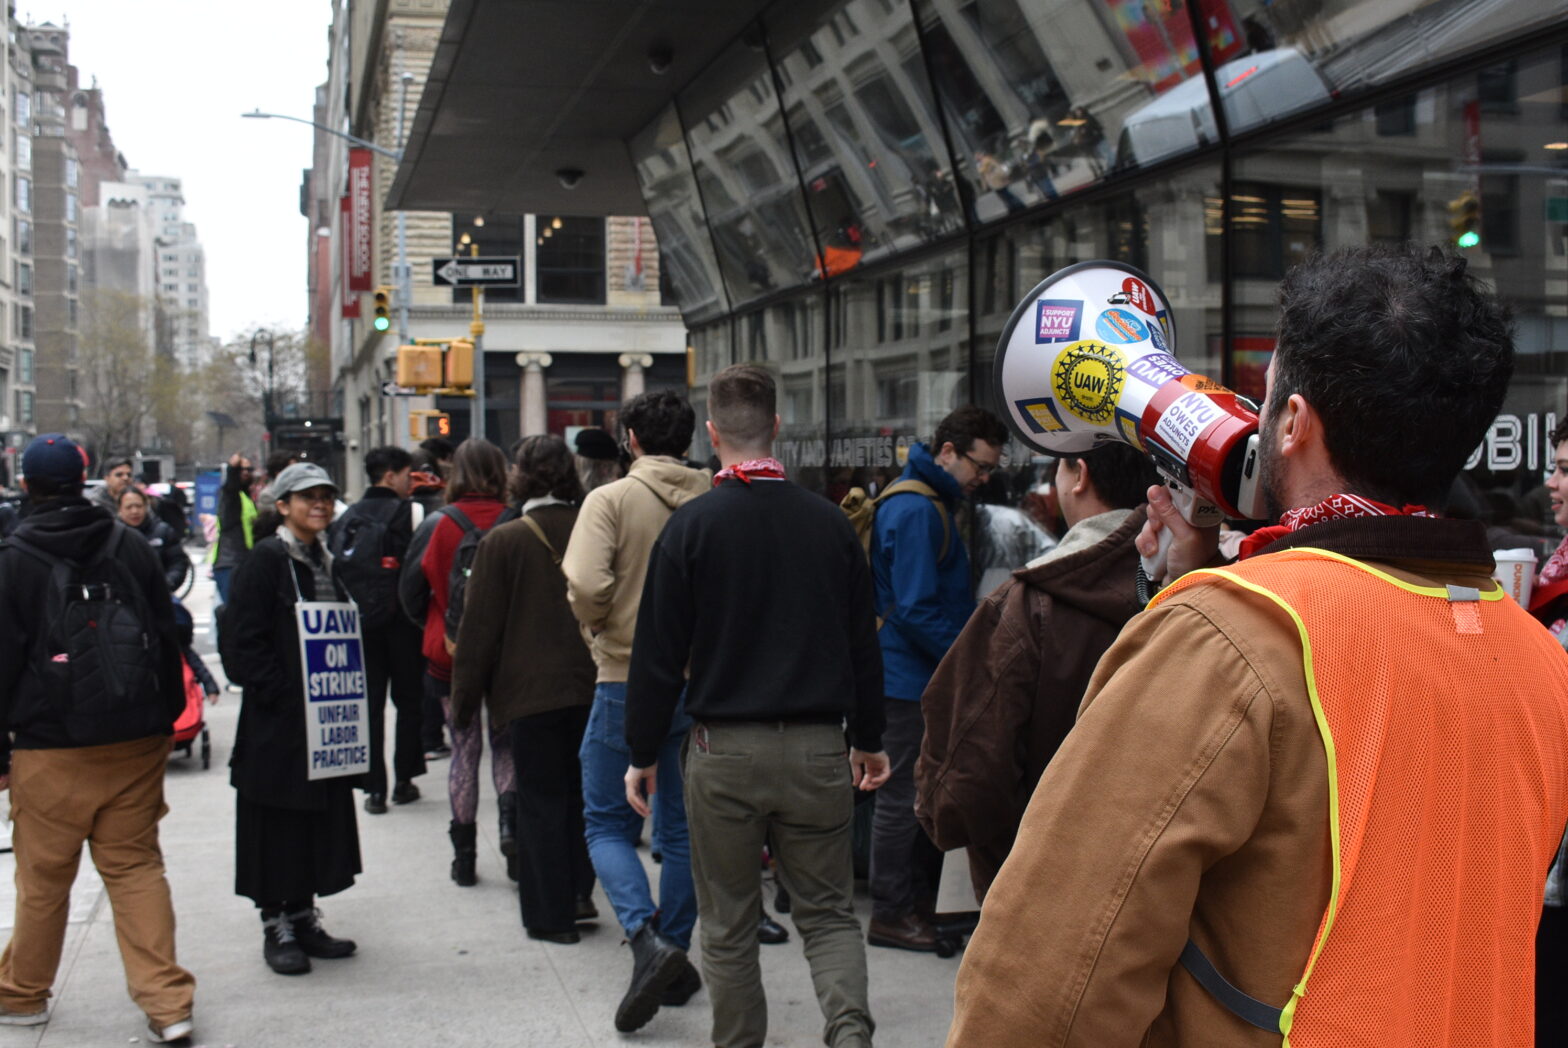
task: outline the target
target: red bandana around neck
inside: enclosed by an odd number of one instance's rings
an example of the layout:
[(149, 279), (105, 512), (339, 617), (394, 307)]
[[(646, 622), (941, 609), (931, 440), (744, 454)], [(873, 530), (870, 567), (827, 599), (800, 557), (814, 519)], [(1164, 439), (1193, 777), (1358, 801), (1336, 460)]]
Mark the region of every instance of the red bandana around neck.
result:
[(769, 457), (745, 461), (717, 472), (712, 480), (715, 487), (727, 478), (734, 478), (749, 486), (753, 478), (781, 480), (786, 479), (784, 466), (777, 459)]
[(1565, 538), (1548, 560), (1542, 570), (1536, 582), (1536, 586), (1541, 587), (1563, 580), (1568, 580), (1568, 538)]
[(1306, 527), (1334, 519), (1389, 516), (1433, 516), (1424, 505), (1407, 505), (1401, 509), (1357, 495), (1342, 493), (1332, 496), (1313, 506), (1290, 510), (1281, 515), (1279, 524), (1258, 529), (1242, 541), (1238, 559), (1246, 559), (1287, 535)]

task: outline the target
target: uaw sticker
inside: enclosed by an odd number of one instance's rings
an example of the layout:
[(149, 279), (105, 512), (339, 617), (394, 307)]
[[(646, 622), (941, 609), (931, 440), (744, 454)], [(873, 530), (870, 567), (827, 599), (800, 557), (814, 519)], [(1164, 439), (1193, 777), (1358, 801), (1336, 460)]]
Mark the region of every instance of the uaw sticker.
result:
[(1085, 340), (1070, 345), (1057, 357), (1052, 371), (1051, 382), (1055, 399), (1071, 414), (1088, 423), (1104, 425), (1112, 420), (1117, 402), (1123, 388), (1126, 364), (1125, 358), (1120, 350), (1100, 342)]
[(1037, 305), (1036, 344), (1060, 342), (1073, 342), (1079, 339), (1083, 304), (1076, 300), (1056, 300), (1040, 299)]
[(1129, 303), (1147, 315), (1154, 316), (1157, 309), (1153, 292), (1144, 282), (1132, 277), (1128, 277), (1122, 282), (1121, 289), (1126, 296)]
[(1109, 343), (1130, 344), (1144, 341), (1149, 338), (1149, 327), (1129, 311), (1115, 308), (1103, 312), (1096, 322), (1096, 330), (1100, 337)]

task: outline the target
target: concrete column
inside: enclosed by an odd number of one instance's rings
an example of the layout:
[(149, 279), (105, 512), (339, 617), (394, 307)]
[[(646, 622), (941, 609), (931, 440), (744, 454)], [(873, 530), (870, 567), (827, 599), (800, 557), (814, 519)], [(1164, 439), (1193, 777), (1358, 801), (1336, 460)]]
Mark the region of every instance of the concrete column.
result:
[(645, 369), (653, 366), (653, 357), (648, 354), (629, 353), (619, 355), (618, 362), (623, 371), (622, 382), (622, 402), (645, 392)]
[(547, 426), (547, 403), (544, 370), (553, 364), (551, 354), (523, 352), (516, 355), (515, 361), (523, 371), (520, 387), (520, 436), (527, 436), (544, 433)]

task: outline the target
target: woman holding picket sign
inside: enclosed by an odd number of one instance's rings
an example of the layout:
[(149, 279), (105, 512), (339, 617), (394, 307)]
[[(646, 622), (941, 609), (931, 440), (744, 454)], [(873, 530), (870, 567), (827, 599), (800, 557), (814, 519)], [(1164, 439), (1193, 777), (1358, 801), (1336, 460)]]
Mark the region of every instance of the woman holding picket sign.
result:
[[(257, 543), (235, 572), (219, 636), (225, 673), (245, 689), (231, 762), (231, 784), (236, 790), (236, 893), (251, 898), (262, 911), (265, 961), (279, 975), (310, 972), (310, 958), (345, 958), (357, 948), (353, 941), (333, 938), (322, 928), (314, 897), (334, 894), (351, 886), (361, 867), (352, 791), (359, 771), (368, 766), (368, 746), (353, 745), (367, 719), (361, 671), (356, 703), (354, 674), (362, 669), (355, 610), (331, 574), (331, 557), (319, 537), (331, 522), (338, 489), (321, 466), (304, 461), (285, 468), (273, 484), (282, 523), (276, 534)], [(301, 643), (300, 623), (321, 636)], [(306, 668), (310, 670), (311, 695), (307, 698)]]

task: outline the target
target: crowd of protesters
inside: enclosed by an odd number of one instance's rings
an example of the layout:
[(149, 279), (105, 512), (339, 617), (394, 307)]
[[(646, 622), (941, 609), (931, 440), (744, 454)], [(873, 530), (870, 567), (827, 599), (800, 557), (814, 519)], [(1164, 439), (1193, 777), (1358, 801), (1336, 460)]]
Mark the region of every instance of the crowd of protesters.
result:
[[(990, 411), (960, 406), (902, 460), (902, 474), (832, 502), (793, 482), (772, 450), (779, 426), (774, 377), (756, 365), (729, 366), (706, 386), (707, 464), (687, 459), (700, 421), (683, 395), (659, 390), (630, 399), (610, 432), (526, 436), (507, 452), (483, 440), (370, 449), (356, 503), (321, 466), (276, 455), (259, 478), (243, 455), (228, 461), (210, 562), (221, 600), (217, 641), (228, 679), (244, 690), (233, 754), (237, 891), (259, 909), (265, 964), (287, 976), (357, 949), (326, 931), (317, 900), (349, 888), (361, 870), (355, 789), (371, 817), (421, 800), (418, 778), (446, 759), (452, 885), (475, 885), (485, 750), (497, 802), (497, 836), (526, 936), (554, 947), (577, 944), (601, 888), (630, 948), (627, 988), (605, 1017), (626, 1034), (706, 991), (716, 1048), (759, 1048), (770, 1040), (758, 945), (787, 935), (762, 905), (766, 863), (802, 942), (829, 1047), (869, 1048), (876, 1032), (866, 947), (941, 953), (974, 932), (958, 976), (949, 1045), (1221, 1046), (1261, 1044), (1516, 1045), (1561, 1043), (1568, 954), (1563, 858), (1568, 782), (1568, 538), (1546, 560), (1522, 609), (1492, 579), (1497, 534), (1459, 511), (1460, 470), (1501, 406), (1514, 354), (1508, 313), (1450, 255), (1364, 248), (1304, 264), (1288, 275), (1260, 433), (1270, 524), (1230, 541), (1184, 522), (1142, 450), (1112, 442), (1049, 463), (1055, 534), (978, 594), (974, 497), (1004, 468), (1010, 433)], [(58, 856), (95, 836), (94, 805), (134, 796), (138, 853), (104, 869), (131, 986), (156, 1042), (190, 1035), (192, 979), (174, 963), (171, 906), (155, 844), (162, 797), (150, 769), (176, 701), (155, 666), (180, 654), (169, 597), (188, 571), (179, 541), (119, 461), (91, 502), (82, 497), (83, 457), (66, 437), (49, 434), (23, 456), (31, 504), (0, 555), (0, 679), (13, 739), (12, 789), (39, 796), (62, 769), (91, 781), (57, 825), (32, 821), (12, 946), (0, 960), (0, 1024), (43, 1023), (62, 927), (48, 903), (70, 886)], [(114, 700), (83, 694), (100, 721), (62, 714), (49, 689), (82, 689), (34, 668), (41, 639), (20, 593), (46, 591), (50, 571), (108, 572), (100, 549), (120, 550), (113, 586), (133, 587), (155, 650)], [(310, 778), (297, 605), (323, 600), (358, 606), (371, 735), (368, 774)], [(937, 910), (944, 852), (965, 848), (979, 917)], [(1556, 427), (1542, 514), (1568, 529), (1568, 419)], [(1134, 579), (1167, 532), (1166, 587), (1145, 607)], [(857, 859), (868, 866), (869, 926), (854, 911)]]

